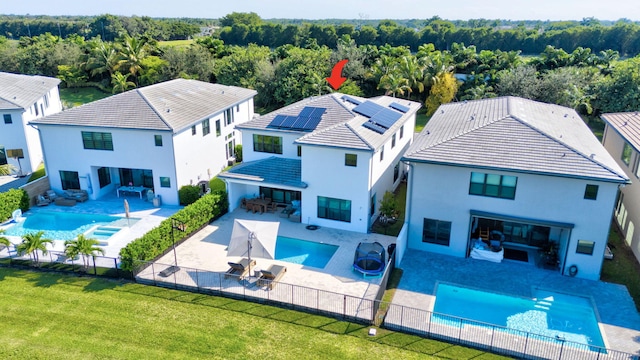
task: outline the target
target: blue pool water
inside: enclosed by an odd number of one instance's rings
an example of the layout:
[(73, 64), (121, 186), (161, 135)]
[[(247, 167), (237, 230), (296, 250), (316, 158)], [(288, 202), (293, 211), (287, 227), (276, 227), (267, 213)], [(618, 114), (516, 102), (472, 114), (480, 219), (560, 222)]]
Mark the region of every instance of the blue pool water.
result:
[(339, 247), (334, 245), (319, 243), (281, 236), (278, 236), (276, 242), (275, 259), (302, 265), (320, 268), (324, 268)]
[(30, 215), (26, 215), (24, 220), (11, 227), (6, 230), (6, 235), (21, 236), (30, 233), (41, 231), (45, 232), (44, 237), (55, 240), (68, 240), (73, 239), (79, 234), (84, 233), (97, 225), (103, 225), (112, 224), (123, 219), (119, 217), (104, 215), (57, 212), (42, 212), (42, 211)]
[(557, 293), (538, 289), (534, 290), (534, 298), (521, 298), (476, 290), (445, 284), (438, 284), (436, 292), (436, 299), (434, 307), (434, 313), (446, 314), (458, 317), (469, 319), (554, 338), (559, 338), (578, 343), (604, 347), (604, 343), (598, 326), (598, 322), (592, 305), (588, 298)]

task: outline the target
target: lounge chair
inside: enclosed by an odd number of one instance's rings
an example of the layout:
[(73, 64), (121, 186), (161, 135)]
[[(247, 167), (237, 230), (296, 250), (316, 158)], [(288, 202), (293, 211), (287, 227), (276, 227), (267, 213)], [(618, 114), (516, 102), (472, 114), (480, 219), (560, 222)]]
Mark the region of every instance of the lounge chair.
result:
[(256, 265), (255, 259), (252, 259), (250, 263), (247, 258), (242, 258), (239, 263), (231, 262), (227, 262), (230, 267), (225, 274), (225, 278), (232, 277), (230, 276), (236, 277), (240, 280), (249, 275), (249, 268)]
[(38, 195), (37, 197), (36, 195), (36, 205), (39, 206), (46, 206), (50, 204), (51, 202), (52, 201), (46, 198), (42, 195)]
[(261, 270), (261, 275), (258, 281), (258, 286), (266, 286), (270, 290), (274, 289), (273, 288), (284, 274), (286, 273), (287, 269), (285, 266), (277, 265), (271, 265), (268, 270)]
[(49, 200), (53, 202), (58, 196), (55, 192), (54, 190), (47, 190), (45, 193), (45, 197), (49, 199)]

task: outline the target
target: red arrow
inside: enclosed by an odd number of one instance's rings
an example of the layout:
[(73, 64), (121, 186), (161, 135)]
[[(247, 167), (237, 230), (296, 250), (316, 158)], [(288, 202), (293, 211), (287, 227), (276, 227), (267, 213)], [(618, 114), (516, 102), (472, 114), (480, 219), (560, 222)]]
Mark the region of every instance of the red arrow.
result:
[(341, 76), (342, 75), (342, 71), (344, 67), (348, 61), (348, 59), (345, 59), (338, 62), (332, 69), (331, 76), (326, 78), (326, 79), (334, 90), (339, 89), (342, 84), (346, 81), (346, 78)]

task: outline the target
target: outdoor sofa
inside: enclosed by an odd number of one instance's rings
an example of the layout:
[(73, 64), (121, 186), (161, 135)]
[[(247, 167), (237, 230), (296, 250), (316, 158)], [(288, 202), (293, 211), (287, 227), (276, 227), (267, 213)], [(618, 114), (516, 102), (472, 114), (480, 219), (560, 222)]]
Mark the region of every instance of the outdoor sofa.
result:
[(87, 200), (88, 200), (88, 194), (86, 190), (69, 189), (64, 191), (63, 196), (65, 199), (74, 200), (78, 202), (83, 202)]

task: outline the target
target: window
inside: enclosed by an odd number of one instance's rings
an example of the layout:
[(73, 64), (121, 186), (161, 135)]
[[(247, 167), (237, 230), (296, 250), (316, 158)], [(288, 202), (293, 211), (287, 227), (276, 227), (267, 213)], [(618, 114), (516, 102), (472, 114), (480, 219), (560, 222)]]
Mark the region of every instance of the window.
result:
[(402, 125), (400, 129), (399, 136), (400, 139), (404, 138), (403, 137), (404, 129), (404, 125)]
[[(210, 120), (208, 119), (206, 119), (202, 121), (202, 128), (203, 136), (205, 136), (209, 134), (210, 132)], [(216, 124), (217, 127), (219, 123), (219, 120)]]
[(394, 148), (396, 144), (396, 134), (393, 134), (392, 137), (391, 147)]
[(632, 153), (632, 148), (628, 142), (625, 142), (622, 153), (621, 158), (622, 161), (627, 165), (629, 165)]
[(60, 175), (62, 187), (63, 190), (74, 189), (80, 189), (79, 179), (78, 172), (72, 171), (60, 171)]
[(253, 134), (253, 148), (255, 152), (262, 152), (269, 153), (282, 154), (282, 137), (269, 136), (265, 135), (261, 135)]
[(39, 116), (39, 111), (37, 102), (35, 103), (34, 103), (35, 113), (36, 116)]
[(381, 148), (380, 153), (380, 161), (383, 161), (384, 157), (384, 144)]
[(215, 124), (216, 130), (216, 135), (217, 137), (221, 136), (221, 127), (220, 120), (216, 120)]
[(225, 111), (224, 116), (225, 124), (228, 125), (229, 125), (234, 122), (233, 114), (233, 110), (234, 109), (230, 108)]
[(510, 199), (515, 199), (515, 194), (517, 181), (517, 177), (513, 176), (480, 173), (472, 172), (471, 175), (469, 194)]
[(112, 135), (111, 133), (91, 132), (87, 132), (83, 131), (82, 134), (83, 144), (85, 149), (108, 150), (113, 151), (113, 146)]
[(584, 198), (585, 199), (596, 200), (597, 198), (598, 190), (599, 186), (597, 185), (595, 185), (587, 184), (585, 189)]
[(162, 135), (154, 135), (155, 141), (155, 146), (160, 147), (164, 146), (163, 145)]
[(238, 105), (240, 104), (236, 105), (236, 112), (239, 112), (240, 110), (240, 105)]
[(424, 218), (423, 227), (423, 236), (422, 240), (423, 242), (447, 246), (449, 246), (450, 241), (451, 225), (452, 223), (448, 221), (444, 221)]
[(318, 218), (321, 218), (346, 222), (351, 222), (351, 201), (318, 196)]
[(170, 188), (171, 186), (170, 182), (170, 178), (168, 177), (160, 177), (160, 186), (164, 188)]
[(46, 108), (48, 109), (49, 107), (49, 95), (48, 93), (44, 95), (44, 103)]
[(357, 167), (357, 154), (345, 154), (345, 166)]
[(589, 255), (593, 255), (593, 253), (595, 242), (583, 240), (578, 240), (577, 248), (576, 249), (576, 253)]
[(196, 135), (197, 133), (196, 127), (194, 124), (191, 129), (192, 135)]
[(2, 146), (0, 146), (0, 165), (5, 165), (8, 163), (7, 158), (6, 151), (4, 147)]
[(399, 176), (399, 171), (400, 165), (399, 161), (394, 167), (393, 182), (395, 183), (397, 180)]
[(372, 197), (371, 196), (370, 211), (370, 216), (373, 216), (375, 212), (376, 208), (376, 198), (377, 194), (374, 193)]
[(262, 198), (267, 198), (272, 199), (273, 202), (280, 204), (290, 204), (294, 201), (301, 201), (301, 192), (299, 191), (286, 190), (274, 188), (259, 186), (259, 192)]
[(302, 153), (302, 150), (300, 145), (298, 145), (297, 148), (297, 156), (300, 157), (301, 157)]
[(98, 176), (100, 187), (101, 188), (103, 188), (108, 185), (111, 184), (110, 173), (109, 168), (105, 167), (102, 167), (98, 169)]
[(4, 123), (7, 124), (12, 124), (12, 118), (10, 114), (4, 114), (3, 116), (4, 120)]
[(640, 156), (637, 156), (635, 163), (635, 169), (634, 173), (637, 178), (640, 178)]

